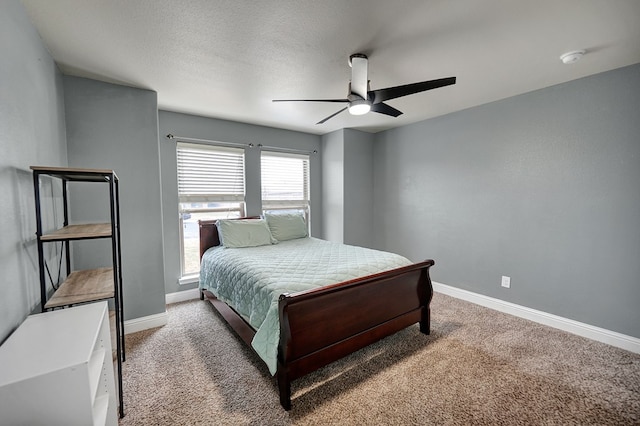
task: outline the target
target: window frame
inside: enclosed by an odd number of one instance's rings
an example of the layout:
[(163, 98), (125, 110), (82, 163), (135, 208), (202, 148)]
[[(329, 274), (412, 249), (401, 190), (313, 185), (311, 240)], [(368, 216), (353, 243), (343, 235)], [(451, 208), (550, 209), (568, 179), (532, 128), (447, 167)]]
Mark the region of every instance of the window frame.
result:
[[(311, 182), (310, 181), (310, 162), (311, 158), (310, 154), (291, 153), (287, 152), (267, 150), (262, 150), (260, 158), (261, 174), (261, 191), (262, 213), (273, 212), (278, 212), (295, 210), (299, 210), (303, 211), (308, 230), (310, 230), (310, 221), (311, 217), (310, 206), (311, 202), (310, 191)], [(289, 158), (302, 160), (303, 164), (302, 189), (303, 198), (299, 200), (265, 200), (264, 183), (264, 174), (263, 157), (282, 158)]]
[[(179, 284), (198, 282), (199, 271), (186, 271), (187, 263), (185, 257), (186, 253), (185, 240), (185, 214), (232, 213), (231, 217), (245, 216), (246, 207), (246, 180), (245, 176), (246, 158), (245, 148), (231, 148), (221, 143), (220, 145), (212, 144), (184, 142), (178, 141), (176, 147), (176, 161), (178, 185), (178, 210), (180, 273)], [(240, 169), (234, 170), (235, 182), (232, 186), (237, 186), (237, 182), (241, 180), (242, 194), (237, 190), (228, 192), (223, 194), (203, 193), (196, 188), (191, 193), (181, 194), (181, 189), (190, 186), (185, 184), (180, 185), (181, 173), (181, 156), (180, 149), (205, 152), (209, 154), (217, 152), (240, 156), (241, 161), (235, 160), (236, 164), (240, 164)], [(216, 166), (211, 161), (198, 164), (195, 167)], [(213, 207), (205, 206), (212, 203), (228, 205)], [(194, 207), (193, 204), (204, 204), (204, 207), (198, 206)], [(193, 207), (184, 207), (189, 204)], [(236, 206), (229, 206), (236, 203)]]
[(194, 208), (182, 208), (180, 204), (185, 204), (179, 202), (179, 229), (180, 263), (180, 283), (184, 284), (198, 281), (199, 270), (194, 272), (187, 272), (186, 269), (185, 248), (184, 239), (184, 218), (183, 214), (187, 213), (191, 214), (196, 213), (228, 213), (237, 212), (237, 216), (233, 215), (226, 217), (233, 218), (245, 216), (246, 208), (246, 204), (243, 202), (238, 203), (238, 208), (221, 207), (209, 208), (211, 207), (203, 208), (198, 207)]

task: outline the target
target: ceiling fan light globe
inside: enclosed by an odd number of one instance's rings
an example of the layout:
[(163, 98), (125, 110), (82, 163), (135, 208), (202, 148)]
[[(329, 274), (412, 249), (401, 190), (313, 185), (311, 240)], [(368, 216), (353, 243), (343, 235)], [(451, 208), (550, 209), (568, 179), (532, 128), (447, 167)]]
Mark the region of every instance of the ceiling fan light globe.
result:
[(350, 114), (355, 115), (363, 115), (367, 113), (371, 110), (371, 104), (369, 101), (365, 100), (357, 100), (351, 102), (348, 109)]

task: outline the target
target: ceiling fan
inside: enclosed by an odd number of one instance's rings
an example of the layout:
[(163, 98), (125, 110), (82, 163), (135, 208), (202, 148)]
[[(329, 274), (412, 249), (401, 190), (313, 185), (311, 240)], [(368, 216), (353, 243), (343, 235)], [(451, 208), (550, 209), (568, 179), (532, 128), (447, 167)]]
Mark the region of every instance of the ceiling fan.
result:
[(371, 111), (395, 117), (400, 116), (402, 112), (383, 102), (385, 101), (453, 84), (456, 82), (456, 77), (452, 77), (433, 80), (374, 90), (370, 90), (368, 76), (368, 59), (366, 55), (359, 53), (350, 55), (349, 62), (352, 69), (352, 76), (349, 85), (349, 93), (345, 99), (276, 99), (271, 102), (323, 102), (346, 103), (349, 105), (315, 124), (322, 124), (347, 109), (353, 115), (362, 115)]

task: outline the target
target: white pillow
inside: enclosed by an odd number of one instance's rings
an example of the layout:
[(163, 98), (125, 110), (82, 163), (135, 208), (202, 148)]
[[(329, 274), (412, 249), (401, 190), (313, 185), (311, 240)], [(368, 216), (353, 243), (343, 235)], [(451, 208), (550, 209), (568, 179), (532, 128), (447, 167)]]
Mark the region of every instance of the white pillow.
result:
[(218, 220), (216, 224), (221, 242), (223, 246), (236, 248), (247, 247), (253, 247), (273, 244), (277, 242), (272, 235), (266, 221), (262, 219), (250, 219), (228, 220)]
[(279, 241), (285, 241), (293, 239), (308, 237), (308, 229), (304, 217), (301, 213), (292, 213), (272, 214), (266, 213), (265, 216), (273, 237)]

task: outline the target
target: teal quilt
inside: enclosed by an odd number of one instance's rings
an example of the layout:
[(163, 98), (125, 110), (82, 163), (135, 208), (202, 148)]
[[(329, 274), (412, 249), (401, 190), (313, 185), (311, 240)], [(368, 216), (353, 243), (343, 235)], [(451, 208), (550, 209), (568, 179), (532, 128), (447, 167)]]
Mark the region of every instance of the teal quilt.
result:
[(275, 374), (277, 367), (277, 349), (279, 338), (278, 297), (284, 293), (293, 293), (341, 282), (409, 265), (411, 261), (397, 254), (310, 238), (300, 238), (272, 245), (242, 248), (212, 247), (203, 255), (200, 276), (200, 288), (211, 291), (215, 296), (235, 309), (256, 331), (251, 345), (267, 365), (271, 374)]

